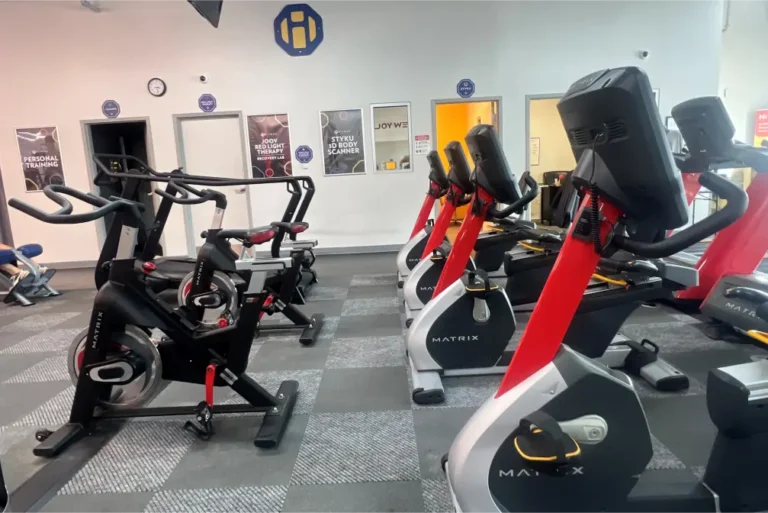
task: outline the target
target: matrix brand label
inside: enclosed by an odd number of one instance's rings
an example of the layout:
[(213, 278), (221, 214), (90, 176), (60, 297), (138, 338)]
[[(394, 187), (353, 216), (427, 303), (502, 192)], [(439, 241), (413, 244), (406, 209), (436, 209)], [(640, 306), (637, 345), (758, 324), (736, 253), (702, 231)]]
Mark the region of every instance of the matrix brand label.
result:
[[(537, 477), (541, 475), (539, 472), (531, 469), (511, 469), (509, 470), (499, 470), (499, 477), (517, 478), (520, 477)], [(557, 473), (564, 476), (584, 475), (584, 467), (572, 467), (564, 469), (559, 469)]]
[(735, 312), (743, 314), (753, 318), (757, 318), (756, 314), (754, 309), (734, 303), (730, 302), (726, 302), (725, 307)]
[(95, 348), (97, 345), (100, 333), (100, 330), (103, 318), (103, 311), (98, 311), (97, 316), (94, 328), (93, 335), (92, 344), (92, 348)]
[(479, 341), (479, 335), (467, 335), (465, 336), (454, 336), (436, 337), (432, 337), (431, 342), (460, 342)]

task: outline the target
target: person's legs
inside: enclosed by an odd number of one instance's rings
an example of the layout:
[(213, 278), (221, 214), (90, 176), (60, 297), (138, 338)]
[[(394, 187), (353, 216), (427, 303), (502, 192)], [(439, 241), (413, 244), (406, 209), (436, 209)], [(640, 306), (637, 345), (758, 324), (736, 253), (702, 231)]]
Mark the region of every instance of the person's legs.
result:
[[(21, 279), (22, 279), (30, 273), (26, 270), (23, 270), (16, 266), (11, 264), (0, 264), (0, 269), (10, 276), (14, 279), (14, 286)], [(38, 266), (41, 275), (47, 271), (47, 267), (39, 265), (33, 258), (28, 259)], [(4, 244), (0, 242), (0, 250), (14, 250), (14, 248)]]
[[(12, 264), (0, 264), (0, 271), (1, 271), (8, 275), (11, 280), (12, 284), (12, 288), (16, 286), (19, 282), (21, 280), (26, 277), (29, 273), (28, 271), (20, 269), (20, 268)], [(15, 248), (13, 248), (4, 244), (0, 243), (0, 250), (11, 250)]]

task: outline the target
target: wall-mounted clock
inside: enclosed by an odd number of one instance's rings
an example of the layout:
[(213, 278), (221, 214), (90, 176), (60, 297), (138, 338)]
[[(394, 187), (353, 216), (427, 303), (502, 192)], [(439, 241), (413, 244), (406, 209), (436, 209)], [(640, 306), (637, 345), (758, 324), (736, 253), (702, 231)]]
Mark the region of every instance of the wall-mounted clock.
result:
[(151, 78), (147, 84), (147, 88), (150, 94), (156, 97), (161, 97), (166, 93), (167, 89), (166, 83), (162, 79), (158, 78)]

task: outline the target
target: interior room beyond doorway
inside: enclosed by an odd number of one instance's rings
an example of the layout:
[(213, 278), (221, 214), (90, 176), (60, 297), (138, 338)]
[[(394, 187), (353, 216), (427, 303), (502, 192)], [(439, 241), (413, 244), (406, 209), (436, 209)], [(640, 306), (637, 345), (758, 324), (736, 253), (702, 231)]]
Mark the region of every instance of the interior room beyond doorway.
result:
[[(460, 141), (469, 162), (471, 159), (465, 141), (465, 137), (470, 129), (479, 124), (490, 124), (498, 131), (500, 131), (500, 99), (479, 99), (462, 101), (444, 100), (433, 101), (434, 131), (435, 148), (438, 152), (447, 172), (449, 166), (443, 150), (447, 144), (453, 141)], [(453, 224), (448, 233), (449, 238), (454, 236), (459, 224), (463, 219), (468, 206), (464, 206), (456, 209), (453, 220)], [(445, 199), (440, 199), (441, 209)]]
[[(98, 174), (96, 165), (93, 159), (93, 154), (115, 154), (132, 156), (151, 166), (151, 142), (149, 134), (148, 121), (144, 119), (108, 121), (83, 121), (83, 133), (85, 141), (87, 160), (94, 192), (102, 198), (123, 195), (123, 181)], [(144, 205), (144, 226), (151, 226), (154, 221), (155, 207), (152, 182), (146, 181), (141, 184), (138, 191), (139, 199)], [(99, 243), (103, 244), (114, 215), (109, 215), (97, 222)], [(137, 168), (135, 163), (124, 159), (118, 163), (124, 171)], [(139, 244), (143, 244), (143, 239), (146, 235), (145, 230), (139, 229)]]
[(527, 168), (541, 186), (540, 200), (531, 203), (531, 220), (542, 220), (542, 210), (547, 210), (543, 203), (553, 196), (552, 191), (548, 190), (544, 174), (549, 172), (572, 171), (576, 163), (557, 108), (561, 95), (549, 95), (551, 96), (531, 97), (527, 98), (528, 123), (527, 130), (529, 138), (527, 152)]

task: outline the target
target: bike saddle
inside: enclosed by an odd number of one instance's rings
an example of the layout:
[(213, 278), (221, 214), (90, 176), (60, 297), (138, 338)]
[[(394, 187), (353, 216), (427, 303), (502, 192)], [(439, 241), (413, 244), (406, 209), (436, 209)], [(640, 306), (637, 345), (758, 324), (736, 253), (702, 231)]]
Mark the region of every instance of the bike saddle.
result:
[(274, 222), (270, 224), (272, 226), (294, 234), (302, 233), (309, 228), (308, 223), (304, 222)]
[(276, 233), (272, 226), (263, 226), (257, 228), (240, 230), (232, 229), (222, 230), (216, 234), (218, 238), (225, 239), (235, 239), (240, 241), (248, 247), (265, 243), (271, 240), (275, 237)]

